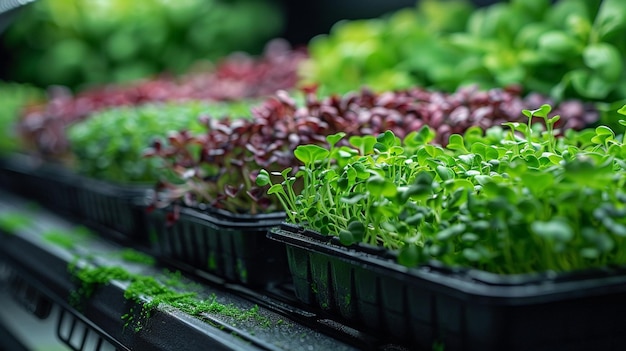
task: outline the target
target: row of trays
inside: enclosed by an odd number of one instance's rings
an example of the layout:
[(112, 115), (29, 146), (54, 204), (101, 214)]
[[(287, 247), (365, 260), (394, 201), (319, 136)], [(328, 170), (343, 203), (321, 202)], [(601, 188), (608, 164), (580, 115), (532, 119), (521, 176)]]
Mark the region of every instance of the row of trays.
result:
[[(0, 214), (5, 219), (7, 212), (31, 219), (32, 224), (15, 226), (0, 225), (0, 288), (9, 292), (15, 302), (38, 319), (55, 321), (56, 337), (73, 351), (152, 350), (244, 350), (249, 351), (278, 350), (401, 351), (407, 348), (377, 339), (322, 316), (307, 308), (301, 308), (279, 289), (258, 290), (220, 280), (215, 276), (200, 277), (177, 270), (159, 261), (127, 259), (128, 247), (98, 235), (88, 235), (76, 228), (84, 228), (81, 224), (35, 205), (29, 200), (0, 191)], [(200, 302), (208, 300), (216, 301), (220, 308), (206, 308), (194, 315), (174, 303), (149, 305), (159, 294), (150, 293), (149, 284), (145, 296), (138, 301), (128, 296), (133, 281), (122, 277), (113, 277), (85, 295), (81, 268), (108, 271), (124, 270), (149, 282), (158, 281), (164, 289), (173, 290), (184, 295), (191, 294)], [(62, 235), (71, 242), (52, 240), (50, 233)], [(131, 249), (137, 255), (142, 253), (138, 250)], [(227, 307), (231, 312), (223, 312)]]
[(111, 230), (121, 240), (145, 247), (155, 257), (190, 272), (207, 273), (258, 291), (268, 291), (278, 285), (287, 285), (298, 302), (345, 325), (386, 340), (420, 350), (430, 350), (438, 346), (446, 350), (555, 350), (622, 349), (626, 339), (623, 327), (626, 323), (626, 271), (607, 270), (577, 274), (556, 274), (503, 276), (470, 270), (454, 270), (434, 264), (413, 268), (401, 266), (382, 250), (362, 245), (343, 246), (336, 239), (284, 223), (284, 214), (241, 215), (210, 209), (181, 208), (179, 219), (172, 224), (167, 221), (169, 209), (146, 211), (151, 193), (151, 188), (120, 186), (78, 176), (60, 167), (38, 163), (27, 157), (4, 159), (0, 173), (0, 185), (71, 216)]
[(282, 283), (290, 278), (284, 249), (281, 245), (266, 238), (268, 229), (280, 224), (284, 217), (282, 213), (251, 215), (236, 214), (215, 209), (197, 209), (186, 207), (180, 208), (180, 218), (171, 224), (167, 217), (175, 209), (171, 207), (147, 211), (153, 192), (151, 186), (121, 185), (80, 176), (58, 165), (49, 164), (25, 155), (15, 155), (0, 161), (0, 187), (27, 198), (35, 200), (56, 212), (84, 222), (93, 227), (104, 228), (103, 233), (116, 241), (146, 247), (157, 257), (188, 267), (218, 275), (230, 281), (256, 287)]

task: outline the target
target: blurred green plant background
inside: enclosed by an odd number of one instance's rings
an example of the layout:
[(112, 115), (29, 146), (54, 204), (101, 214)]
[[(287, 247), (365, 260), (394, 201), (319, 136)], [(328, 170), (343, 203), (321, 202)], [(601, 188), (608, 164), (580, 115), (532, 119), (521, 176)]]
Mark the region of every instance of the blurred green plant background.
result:
[(0, 155), (14, 151), (18, 148), (19, 143), (16, 131), (16, 117), (23, 107), (31, 104), (40, 103), (44, 98), (44, 92), (37, 88), (27, 84), (23, 84), (0, 81)]
[(522, 86), (526, 92), (532, 91), (550, 95), (558, 100), (565, 98), (579, 98), (595, 101), (613, 101), (626, 99), (626, 35), (626, 0), (514, 0), (502, 1), (480, 8), (466, 0), (420, 0), (415, 8), (409, 8), (374, 19), (337, 22), (328, 35), (314, 37), (309, 44), (311, 59), (302, 71), (307, 81), (319, 83), (325, 90), (345, 92), (364, 83), (376, 90), (397, 89), (415, 84), (440, 90), (453, 91), (462, 85), (477, 84), (484, 88), (490, 88), (514, 84)]
[(42, 87), (59, 84), (76, 89), (104, 83), (129, 81), (164, 72), (175, 74), (184, 72), (200, 61), (210, 62), (236, 51), (242, 51), (252, 54), (259, 53), (267, 41), (277, 36), (281, 30), (284, 22), (280, 7), (273, 2), (267, 1), (243, 0), (220, 1), (216, 0), (148, 0), (138, 1), (116, 0), (38, 0), (22, 9), (0, 37), (4, 49), (0, 74), (6, 80), (29, 83)]

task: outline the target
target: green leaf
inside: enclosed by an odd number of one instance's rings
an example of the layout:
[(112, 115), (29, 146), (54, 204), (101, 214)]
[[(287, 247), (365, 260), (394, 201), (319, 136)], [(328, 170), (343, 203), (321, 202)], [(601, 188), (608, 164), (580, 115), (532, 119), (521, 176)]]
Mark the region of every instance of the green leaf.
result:
[(375, 197), (381, 196), (388, 197), (394, 197), (397, 193), (397, 188), (395, 184), (389, 180), (383, 178), (379, 176), (371, 176), (366, 183), (367, 190)]
[(297, 146), (294, 152), (295, 157), (306, 165), (310, 165), (318, 161), (323, 161), (329, 155), (329, 151), (326, 149), (314, 144), (310, 144), (308, 145), (301, 145)]
[(448, 144), (446, 147), (451, 150), (460, 151), (467, 153), (470, 152), (466, 149), (463, 138), (461, 135), (457, 134), (451, 134), (449, 138)]
[(327, 136), (326, 139), (328, 143), (330, 148), (333, 148), (341, 139), (345, 137), (346, 133), (344, 132), (338, 132), (338, 133), (330, 135)]
[(588, 247), (586, 248), (582, 248), (580, 251), (580, 255), (585, 258), (590, 259), (597, 259), (600, 255), (599, 249)]
[(396, 145), (396, 138), (393, 132), (389, 130), (384, 131), (386, 132), (380, 134), (377, 138), (377, 144), (381, 144), (385, 146), (385, 151), (390, 148)]
[(592, 28), (598, 33), (600, 39), (604, 39), (616, 34), (626, 26), (626, 3), (621, 0), (603, 0)]
[(306, 211), (305, 215), (310, 218), (314, 217), (318, 214), (318, 210), (314, 207), (309, 207)]
[(576, 38), (564, 31), (556, 30), (552, 30), (541, 35), (538, 40), (538, 51), (541, 52), (545, 59), (554, 62), (558, 62), (573, 56), (578, 56), (583, 44), (576, 39)]
[(606, 98), (609, 93), (613, 90), (615, 84), (604, 79), (604, 78), (582, 69), (578, 69), (569, 72), (569, 76), (572, 84), (577, 93), (586, 98), (599, 99)]
[(413, 226), (417, 225), (423, 221), (425, 217), (423, 213), (417, 213), (406, 218), (405, 221), (408, 224)]
[(539, 202), (536, 198), (527, 198), (523, 199), (517, 203), (517, 208), (524, 217), (525, 218), (530, 221), (534, 221), (539, 213), (543, 210)]
[(565, 243), (570, 241), (574, 238), (574, 233), (567, 220), (563, 219), (555, 219), (548, 221), (538, 221), (531, 224), (531, 228), (534, 233), (539, 236), (552, 241), (560, 242)]
[(487, 195), (496, 201), (505, 201), (510, 203), (518, 201), (516, 194), (512, 188), (506, 185), (495, 183), (497, 182), (489, 182), (484, 184), (482, 189), (485, 195)]
[(525, 162), (526, 161), (528, 168), (532, 169), (536, 169), (540, 167), (540, 163), (537, 157), (534, 155), (532, 150), (528, 150), (528, 154), (524, 155), (523, 154)]
[(596, 127), (595, 131), (597, 135), (610, 135), (611, 137), (615, 137), (615, 135), (611, 128), (610, 128), (606, 126), (599, 126), (597, 127)]
[(360, 221), (356, 220), (352, 220), (349, 224), (348, 226), (348, 230), (356, 241), (362, 241), (365, 236), (366, 230), (366, 228), (364, 224)]
[(530, 189), (533, 194), (539, 195), (543, 194), (547, 189), (551, 188), (554, 184), (554, 176), (550, 173), (546, 172), (534, 171), (523, 174), (522, 181), (525, 186)]
[(293, 168), (291, 167), (287, 167), (282, 171), (280, 172), (283, 179), (288, 179), (289, 175)]
[(377, 141), (375, 137), (370, 135), (365, 136), (351, 136), (349, 139), (350, 144), (359, 149), (362, 155), (371, 154)]
[(427, 125), (423, 125), (417, 132), (413, 137), (411, 141), (420, 145), (426, 144), (430, 142), (434, 139), (436, 135), (434, 130)]
[(385, 144), (378, 142), (376, 144), (375, 142), (374, 149), (377, 150), (379, 152), (385, 152), (389, 149)]
[(339, 239), (342, 244), (346, 246), (353, 245), (356, 241), (351, 232), (347, 230), (340, 230), (339, 235)]
[(274, 184), (268, 189), (267, 194), (271, 195), (274, 194), (280, 193), (284, 194), (285, 193), (283, 188), (281, 184)]
[(367, 179), (369, 178), (371, 174), (363, 163), (353, 163), (352, 166), (356, 172), (356, 177), (360, 179)]
[(553, 117), (548, 119), (547, 122), (550, 124), (555, 124), (556, 122), (560, 120), (561, 116), (560, 115), (556, 115)]
[(400, 209), (396, 206), (389, 206), (389, 202), (374, 202), (368, 210), (369, 213), (380, 221), (384, 220), (386, 218), (393, 218), (398, 216)]
[(595, 128), (596, 135), (591, 138), (591, 142), (595, 143), (593, 144), (603, 145), (609, 140), (614, 140), (615, 135), (613, 131), (608, 127), (604, 126), (599, 126)]
[(623, 60), (619, 50), (613, 45), (606, 43), (596, 43), (586, 47), (583, 53), (583, 59), (586, 66), (590, 68), (603, 80), (609, 82), (614, 82), (622, 78), (621, 77), (623, 68)]
[(412, 243), (406, 243), (400, 250), (398, 256), (398, 263), (405, 266), (410, 267), (414, 267), (426, 260), (423, 253), (420, 248), (416, 245)]
[(416, 175), (414, 182), (416, 184), (426, 185), (430, 187), (432, 184), (435, 175), (430, 172), (426, 171), (423, 171)]
[(449, 240), (464, 233), (466, 229), (466, 225), (461, 223), (460, 224), (456, 224), (449, 227), (440, 231), (436, 236), (437, 241), (438, 240), (443, 241)]
[(429, 197), (433, 194), (433, 189), (431, 185), (417, 184), (413, 184), (407, 187), (397, 188), (399, 197), (401, 203), (405, 203), (410, 198), (416, 201), (425, 199)]
[(350, 183), (349, 179), (347, 177), (341, 176), (337, 181), (337, 185), (341, 190), (345, 190), (349, 187)]
[(469, 232), (467, 232), (461, 235), (461, 239), (463, 242), (470, 243), (477, 242), (480, 238), (477, 234)]
[(265, 169), (261, 169), (258, 174), (256, 180), (256, 184), (259, 186), (264, 186), (270, 184), (270, 179), (269, 174)]
[(390, 154), (395, 155), (402, 155), (404, 152), (404, 148), (396, 145), (397, 146), (393, 146), (388, 150)]
[(368, 198), (367, 194), (363, 193), (351, 193), (349, 194), (341, 197), (340, 200), (342, 202), (351, 205), (355, 205), (360, 202), (367, 199)]
[(354, 169), (355, 168), (350, 166), (345, 168), (343, 176), (345, 175), (348, 180), (349, 180), (350, 184), (354, 184), (355, 181), (357, 177), (357, 171)]
[(488, 183), (490, 182), (494, 182), (493, 177), (486, 175), (479, 174), (479, 175), (474, 176), (474, 178), (478, 184), (483, 185), (483, 186)]
[(473, 166), (477, 155), (472, 153), (467, 153), (469, 154), (463, 154), (458, 156), (458, 159), (463, 163), (470, 167)]
[(563, 159), (563, 157), (554, 153), (549, 152), (545, 152), (541, 155), (540, 159), (545, 159), (549, 160), (549, 162), (555, 165), (559, 165)]
[(451, 185), (451, 190), (455, 190), (460, 188), (464, 188), (468, 191), (473, 192), (474, 188), (474, 186), (472, 182), (466, 179), (455, 179), (450, 183)]
[(444, 181), (448, 180), (453, 179), (455, 175), (453, 170), (447, 167), (440, 165), (436, 167), (436, 171), (440, 178)]
[(550, 112), (552, 108), (549, 104), (543, 104), (542, 106), (537, 109), (533, 110), (529, 110), (525, 109), (521, 111), (525, 116), (529, 118), (534, 117), (541, 117), (546, 118), (547, 116)]
[(468, 261), (475, 262), (480, 262), (483, 257), (479, 251), (473, 248), (464, 248), (462, 252), (464, 259), (465, 257)]
[(484, 132), (482, 128), (478, 126), (471, 126), (464, 132), (463, 137), (465, 143), (469, 145), (473, 145), (474, 143), (479, 142), (483, 140), (483, 134)]
[(601, 253), (610, 252), (615, 247), (615, 243), (613, 239), (607, 234), (601, 232), (596, 229), (589, 228), (585, 228), (581, 231), (583, 237), (589, 242), (594, 244), (595, 248)]

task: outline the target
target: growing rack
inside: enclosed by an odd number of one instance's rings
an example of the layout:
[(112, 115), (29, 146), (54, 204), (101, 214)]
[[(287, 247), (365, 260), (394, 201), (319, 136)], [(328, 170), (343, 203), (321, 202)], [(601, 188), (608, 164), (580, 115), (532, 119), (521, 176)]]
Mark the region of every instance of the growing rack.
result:
[(225, 282), (208, 274), (201, 276), (181, 278), (183, 282), (199, 287), (201, 295), (215, 295), (220, 302), (244, 310), (257, 304), (259, 312), (269, 323), (241, 323), (217, 314), (205, 314), (202, 319), (172, 309), (160, 308), (153, 312), (138, 331), (128, 327), (122, 316), (128, 313), (135, 303), (124, 298), (125, 283), (113, 280), (110, 284), (102, 286), (79, 307), (71, 303), (71, 295), (77, 288), (76, 276), (67, 267), (79, 257), (87, 258), (95, 265), (113, 265), (141, 271), (143, 275), (159, 276), (166, 267), (159, 265), (138, 267), (136, 263), (125, 261), (115, 254), (124, 247), (98, 235), (83, 237), (68, 248), (45, 239), (45, 231), (71, 232), (79, 223), (64, 218), (34, 204), (29, 200), (0, 190), (0, 213), (18, 213), (31, 219), (35, 224), (33, 228), (0, 229), (0, 258), (10, 272), (0, 283), (13, 286), (15, 300), (41, 318), (53, 318), (49, 313), (51, 304), (60, 307), (61, 311), (57, 317), (57, 337), (73, 350), (116, 350), (137, 349), (166, 350), (195, 350), (199, 349), (232, 350), (403, 350), (400, 346), (387, 344), (368, 335), (345, 326), (297, 303), (288, 287), (275, 287), (266, 291), (258, 291), (239, 285)]

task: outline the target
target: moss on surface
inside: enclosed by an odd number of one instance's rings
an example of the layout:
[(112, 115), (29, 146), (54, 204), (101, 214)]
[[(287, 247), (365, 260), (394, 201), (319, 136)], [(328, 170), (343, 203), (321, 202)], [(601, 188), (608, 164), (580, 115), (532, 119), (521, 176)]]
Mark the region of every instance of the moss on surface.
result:
[(68, 249), (72, 249), (75, 244), (75, 239), (70, 236), (66, 233), (61, 231), (51, 230), (43, 234), (42, 238), (47, 241), (58, 246)]
[(218, 302), (215, 294), (203, 299), (197, 292), (193, 290), (178, 291), (182, 288), (194, 287), (194, 283), (188, 284), (182, 281), (180, 272), (170, 272), (164, 275), (163, 279), (158, 279), (152, 276), (131, 273), (123, 268), (117, 266), (103, 267), (87, 267), (77, 269), (75, 264), (70, 264), (70, 270), (80, 282), (80, 287), (73, 293), (73, 303), (79, 302), (91, 296), (99, 286), (108, 284), (113, 280), (130, 283), (124, 292), (125, 298), (134, 302), (141, 306), (141, 311), (133, 309), (121, 317), (125, 322), (125, 327), (132, 327), (135, 332), (141, 331), (144, 321), (149, 318), (152, 311), (157, 308), (172, 308), (180, 311), (188, 315), (203, 319), (205, 314), (212, 314), (231, 318), (237, 321), (243, 321), (252, 320), (264, 326), (269, 326), (271, 321), (259, 314), (259, 307), (255, 305), (248, 309), (243, 309), (232, 304), (225, 304)]
[(76, 244), (89, 237), (94, 234), (87, 228), (82, 226), (78, 226), (70, 230), (52, 229), (47, 231), (42, 234), (42, 238), (46, 241), (53, 244), (69, 250), (74, 248)]
[(121, 258), (128, 262), (139, 263), (144, 264), (150, 266), (154, 266), (156, 262), (155, 258), (142, 252), (129, 248), (124, 248), (120, 253)]
[(0, 230), (4, 231), (10, 234), (14, 234), (16, 230), (26, 227), (32, 223), (32, 219), (25, 214), (18, 212), (7, 212), (3, 213), (0, 213)]

